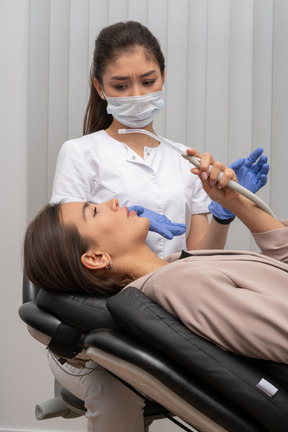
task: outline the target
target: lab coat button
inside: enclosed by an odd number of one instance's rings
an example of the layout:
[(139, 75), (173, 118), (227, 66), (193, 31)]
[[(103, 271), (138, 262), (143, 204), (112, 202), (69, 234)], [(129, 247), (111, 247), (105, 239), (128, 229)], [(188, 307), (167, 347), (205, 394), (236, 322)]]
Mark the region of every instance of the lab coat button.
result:
[(134, 154), (132, 157), (132, 160), (135, 160), (136, 158), (136, 156)]

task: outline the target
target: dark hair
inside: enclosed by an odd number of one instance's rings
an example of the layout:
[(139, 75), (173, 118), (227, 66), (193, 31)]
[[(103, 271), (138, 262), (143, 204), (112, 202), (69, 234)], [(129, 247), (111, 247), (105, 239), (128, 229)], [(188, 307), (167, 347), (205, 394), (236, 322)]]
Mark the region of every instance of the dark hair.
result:
[(60, 208), (61, 204), (49, 204), (43, 208), (29, 225), (26, 231), (24, 242), (24, 268), (28, 277), (37, 287), (52, 291), (73, 292), (79, 292), (83, 291), (92, 294), (110, 295), (120, 291), (122, 286), (132, 281), (130, 280), (123, 280), (123, 284), (117, 285), (114, 279), (105, 277), (96, 277), (95, 274), (84, 267), (81, 262), (81, 256), (88, 250), (92, 242), (88, 237), (82, 237), (76, 227), (72, 225), (63, 225), (60, 221)]
[(99, 130), (108, 128), (112, 122), (112, 116), (106, 112), (106, 100), (101, 99), (94, 85), (94, 79), (95, 77), (102, 86), (102, 77), (108, 63), (115, 60), (122, 54), (133, 50), (139, 46), (144, 48), (145, 53), (148, 58), (152, 56), (159, 65), (162, 76), (165, 68), (165, 60), (158, 41), (148, 28), (138, 22), (132, 21), (120, 22), (104, 28), (99, 34), (95, 42), (95, 47), (92, 65), (90, 72), (90, 95), (85, 114), (83, 129), (83, 135), (88, 134)]

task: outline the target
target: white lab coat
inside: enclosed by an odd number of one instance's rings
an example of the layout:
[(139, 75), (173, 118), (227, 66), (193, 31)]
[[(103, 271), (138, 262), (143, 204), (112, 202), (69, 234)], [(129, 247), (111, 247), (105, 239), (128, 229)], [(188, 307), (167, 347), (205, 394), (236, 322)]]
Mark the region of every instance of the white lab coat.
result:
[[(65, 142), (58, 155), (51, 202), (72, 202), (87, 201), (95, 203), (101, 203), (116, 197), (119, 201), (121, 206), (140, 205), (161, 214), (165, 214), (173, 223), (185, 223), (188, 233), (190, 226), (191, 214), (207, 213), (210, 200), (204, 191), (198, 178), (190, 172), (192, 165), (186, 160), (162, 143), (156, 147), (145, 147), (143, 159), (125, 144), (111, 138), (105, 131), (101, 131)], [(172, 240), (167, 240), (156, 233), (149, 232), (147, 242), (150, 248), (162, 258), (172, 253), (186, 248), (185, 235), (176, 237)], [(184, 150), (185, 146), (178, 143), (173, 143), (178, 147)]]

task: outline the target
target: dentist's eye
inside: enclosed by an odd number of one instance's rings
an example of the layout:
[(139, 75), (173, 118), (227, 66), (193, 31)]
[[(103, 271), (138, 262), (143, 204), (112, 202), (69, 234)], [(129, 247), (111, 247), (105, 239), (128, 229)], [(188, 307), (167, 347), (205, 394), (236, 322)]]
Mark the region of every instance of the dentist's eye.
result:
[(143, 82), (143, 85), (147, 87), (152, 86), (155, 82), (155, 80), (147, 80)]
[(116, 85), (114, 86), (115, 90), (117, 90), (121, 91), (126, 90), (128, 86), (124, 84), (118, 84), (120, 85)]

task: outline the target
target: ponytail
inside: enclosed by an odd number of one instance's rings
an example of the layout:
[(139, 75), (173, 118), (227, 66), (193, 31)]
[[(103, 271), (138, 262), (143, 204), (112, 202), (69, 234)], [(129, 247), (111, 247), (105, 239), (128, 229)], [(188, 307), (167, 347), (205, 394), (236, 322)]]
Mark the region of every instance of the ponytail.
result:
[(113, 119), (112, 115), (107, 113), (106, 106), (107, 108), (107, 102), (100, 97), (94, 85), (94, 77), (91, 71), (90, 76), (90, 94), (84, 117), (83, 130), (83, 136), (103, 129), (107, 129), (111, 124)]

